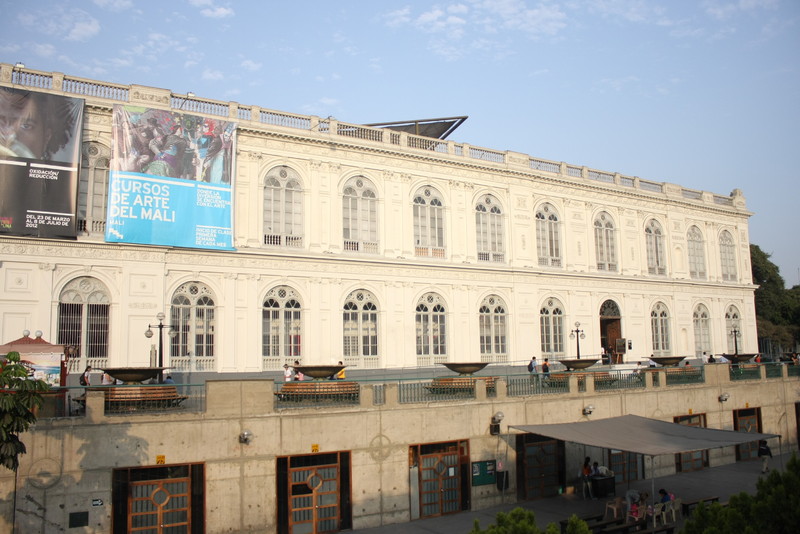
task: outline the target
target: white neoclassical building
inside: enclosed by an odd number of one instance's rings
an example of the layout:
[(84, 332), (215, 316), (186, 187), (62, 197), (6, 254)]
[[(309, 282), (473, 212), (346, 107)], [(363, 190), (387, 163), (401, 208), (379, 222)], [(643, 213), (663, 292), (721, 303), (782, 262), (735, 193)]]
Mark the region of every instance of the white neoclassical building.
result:
[[(17, 339), (24, 330), (40, 330), (52, 342), (75, 347), (71, 368), (148, 365), (157, 351), (160, 336), (144, 337), (149, 326), (158, 327), (160, 311), (174, 336), (163, 335), (163, 363), (179, 371), (250, 372), (280, 369), (284, 363), (327, 364), (343, 361), (354, 368), (414, 367), (449, 361), (521, 362), (533, 356), (555, 360), (610, 351), (627, 363), (658, 355), (700, 356), (705, 353), (756, 352), (757, 340), (745, 198), (738, 188), (727, 196), (520, 154), (408, 133), (401, 128), (366, 126), (171, 93), (167, 90), (133, 85), (125, 86), (2, 65), (0, 86), (84, 99), (76, 239), (54, 239), (0, 233), (0, 341)], [(223, 250), (108, 241), (109, 176), (114, 167), (113, 107), (120, 104), (227, 121), (236, 125), (231, 177), (232, 248)]]

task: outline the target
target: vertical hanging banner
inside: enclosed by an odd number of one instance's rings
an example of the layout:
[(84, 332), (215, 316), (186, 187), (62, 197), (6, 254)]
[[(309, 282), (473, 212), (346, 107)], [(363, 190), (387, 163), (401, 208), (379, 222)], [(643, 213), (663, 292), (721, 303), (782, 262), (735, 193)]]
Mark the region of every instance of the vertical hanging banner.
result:
[(0, 91), (0, 234), (58, 238), (77, 238), (76, 215), (80, 159), (81, 134), (84, 100), (38, 92), (2, 87)]
[(162, 110), (115, 104), (113, 118), (113, 143), (105, 237), (106, 241), (194, 248), (232, 250), (232, 174), (236, 123)]

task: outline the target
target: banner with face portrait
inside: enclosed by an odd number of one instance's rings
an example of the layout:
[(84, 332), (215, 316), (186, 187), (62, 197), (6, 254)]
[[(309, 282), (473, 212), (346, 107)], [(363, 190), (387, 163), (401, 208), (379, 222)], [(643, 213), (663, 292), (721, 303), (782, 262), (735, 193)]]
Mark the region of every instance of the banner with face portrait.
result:
[(81, 99), (4, 87), (0, 87), (0, 234), (57, 238), (77, 238), (76, 212), (78, 191), (81, 137), (84, 103)]
[(113, 118), (113, 142), (105, 241), (209, 249), (232, 250), (232, 176), (236, 123), (164, 110), (115, 104)]

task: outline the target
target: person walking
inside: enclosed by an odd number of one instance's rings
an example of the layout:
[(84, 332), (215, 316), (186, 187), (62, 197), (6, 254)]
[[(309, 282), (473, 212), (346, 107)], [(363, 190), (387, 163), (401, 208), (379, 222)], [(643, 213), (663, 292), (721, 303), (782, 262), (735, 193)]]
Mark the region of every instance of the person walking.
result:
[(762, 460), (762, 466), (761, 473), (764, 474), (769, 471), (769, 459), (773, 456), (770, 448), (765, 440), (760, 440), (758, 448), (758, 455)]

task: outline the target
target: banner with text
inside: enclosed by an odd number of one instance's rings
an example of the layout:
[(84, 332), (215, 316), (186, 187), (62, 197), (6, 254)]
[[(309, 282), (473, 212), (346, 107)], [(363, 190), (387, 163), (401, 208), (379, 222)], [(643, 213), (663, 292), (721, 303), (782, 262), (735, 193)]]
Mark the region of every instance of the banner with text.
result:
[(77, 238), (76, 212), (79, 176), (81, 133), (85, 100), (37, 92), (0, 87), (0, 234), (7, 234), (54, 238)]
[(105, 238), (109, 242), (123, 242), (193, 248), (232, 249), (232, 177), (236, 123), (168, 111), (115, 104), (113, 123), (113, 144)]

